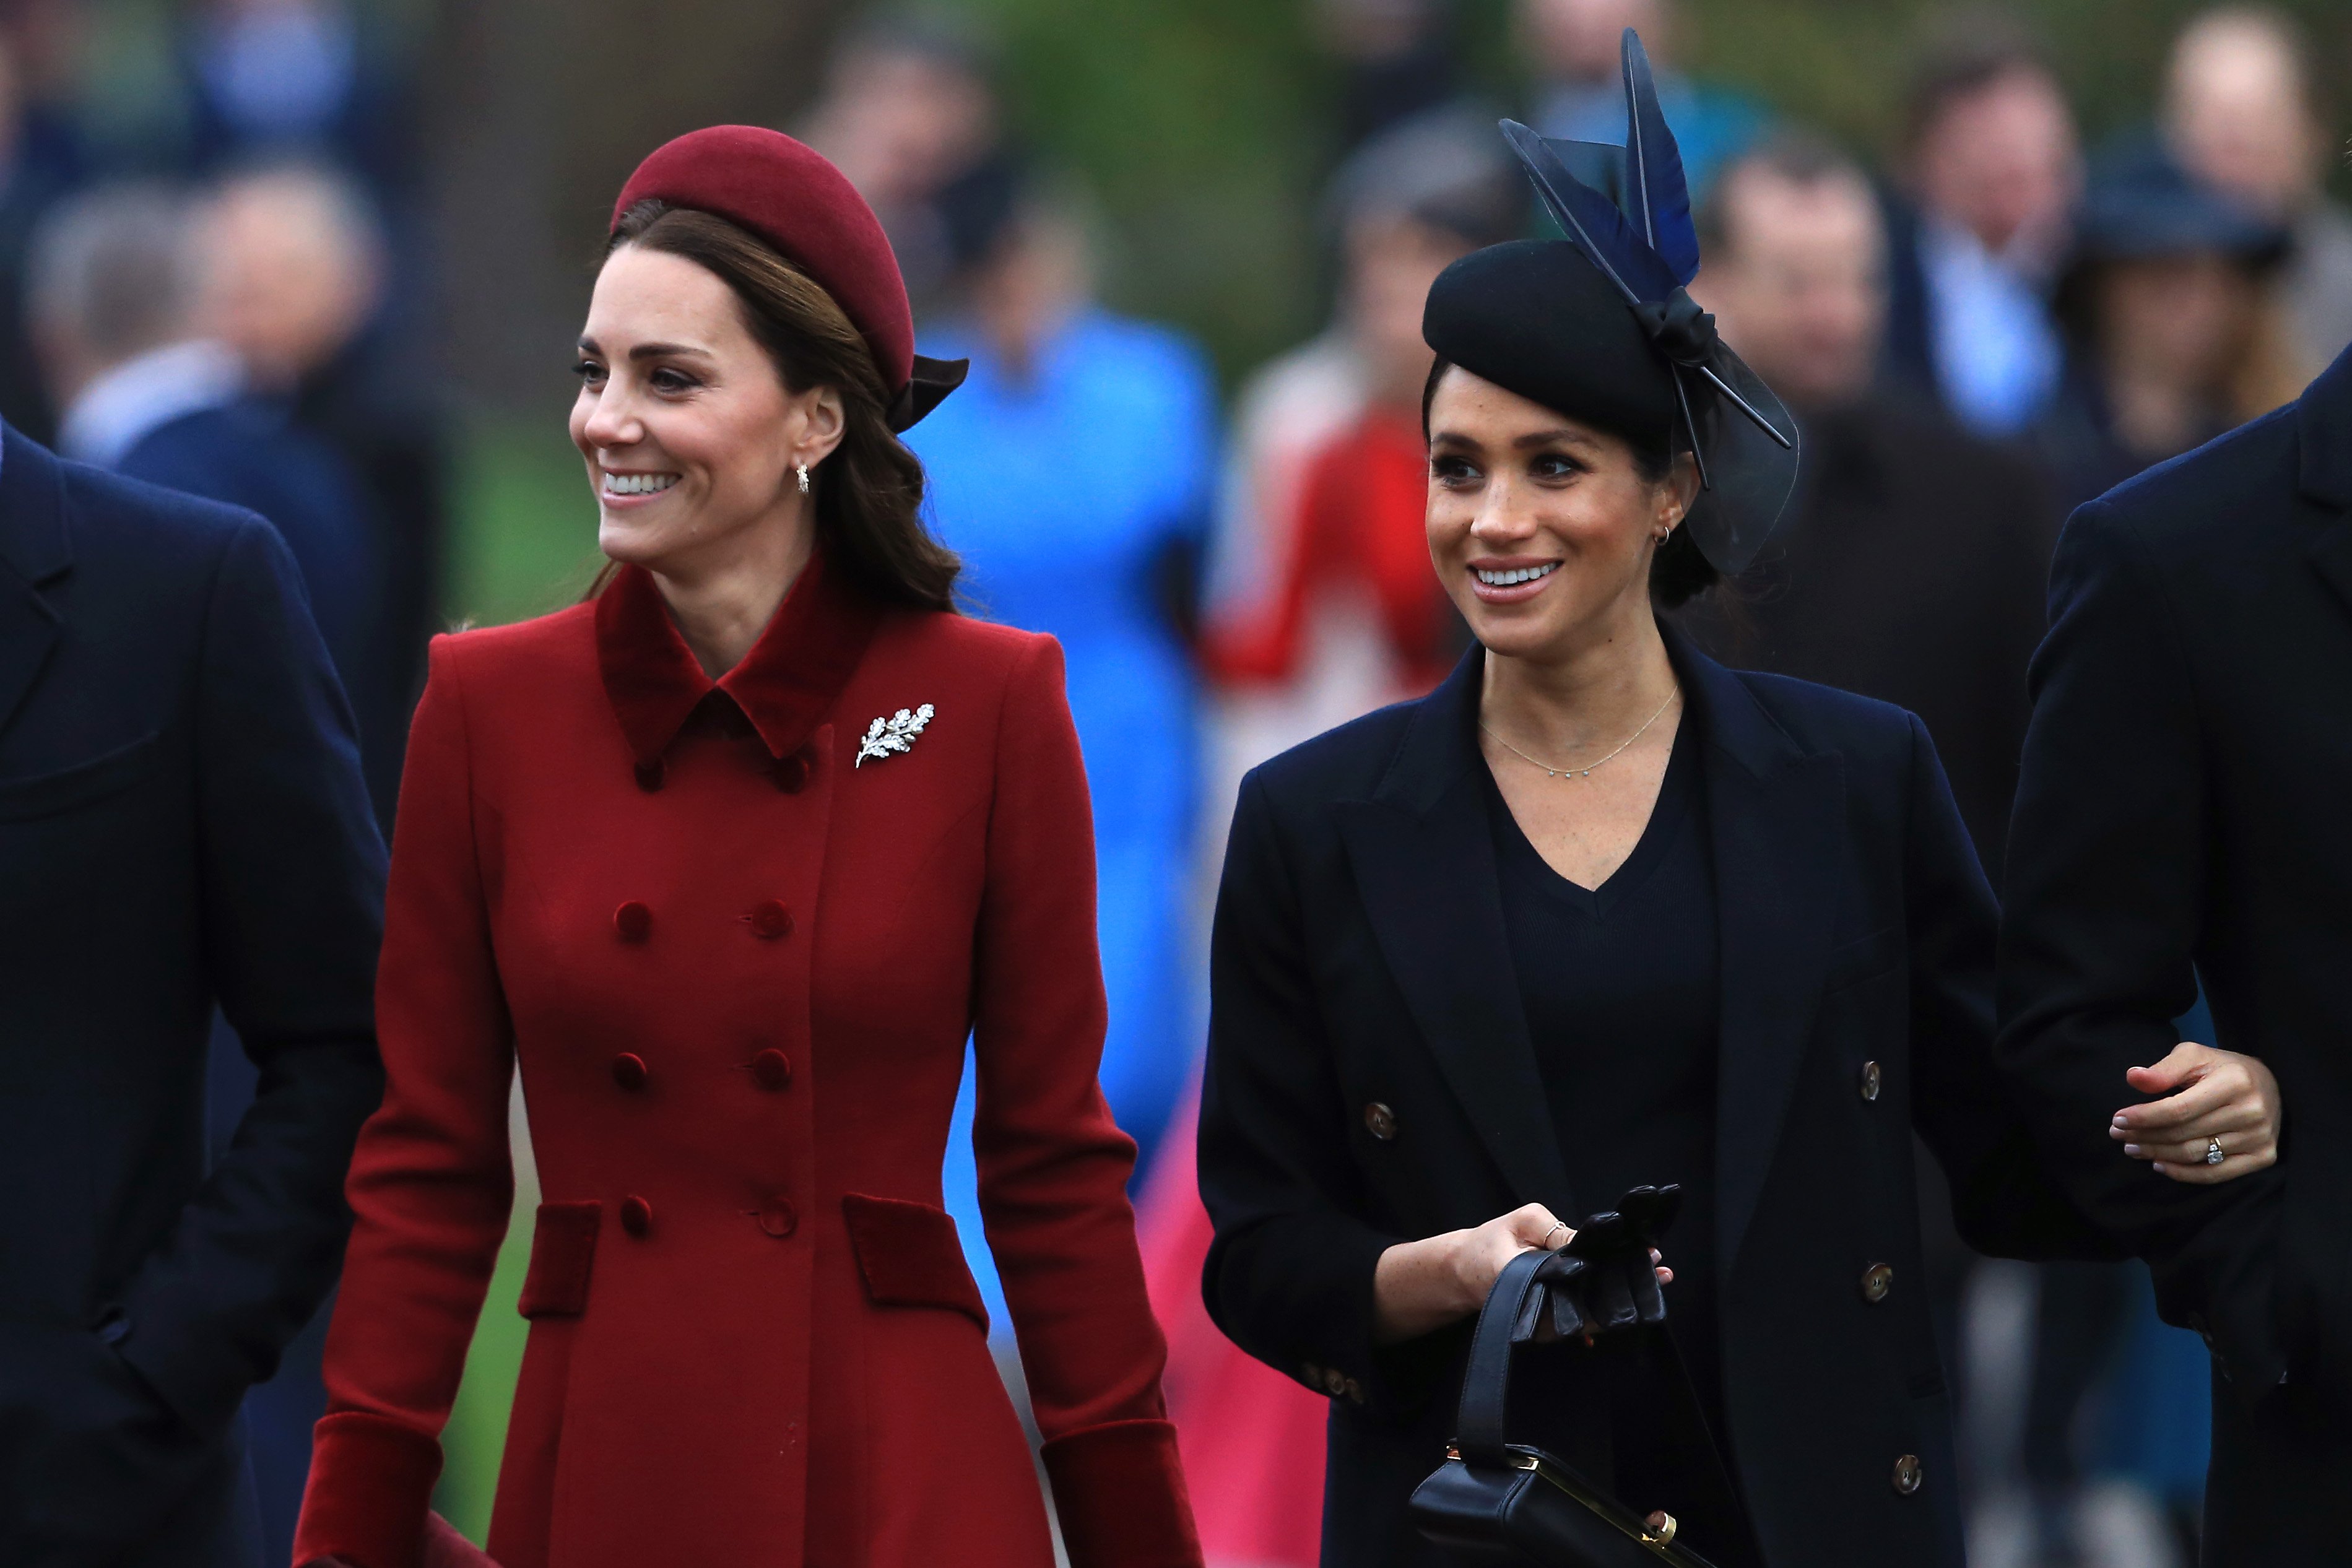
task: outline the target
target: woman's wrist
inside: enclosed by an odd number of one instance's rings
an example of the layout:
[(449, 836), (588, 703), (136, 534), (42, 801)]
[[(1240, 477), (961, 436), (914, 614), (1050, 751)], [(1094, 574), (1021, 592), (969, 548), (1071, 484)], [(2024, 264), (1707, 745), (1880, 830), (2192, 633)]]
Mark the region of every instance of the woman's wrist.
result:
[(1391, 1344), (1414, 1338), (1475, 1311), (1479, 1303), (1472, 1299), (1461, 1277), (1460, 1256), (1468, 1231), (1455, 1230), (1391, 1246), (1381, 1254), (1375, 1267), (1374, 1342), (1379, 1344)]

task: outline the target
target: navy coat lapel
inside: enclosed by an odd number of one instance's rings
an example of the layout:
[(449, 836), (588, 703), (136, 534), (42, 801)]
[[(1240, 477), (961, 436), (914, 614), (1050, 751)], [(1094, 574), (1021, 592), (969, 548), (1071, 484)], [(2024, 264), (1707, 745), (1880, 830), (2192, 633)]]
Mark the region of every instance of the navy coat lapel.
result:
[(39, 674), (59, 633), (60, 616), (43, 589), (66, 572), (72, 562), (56, 460), (12, 430), (0, 425), (0, 728), (5, 728)]
[(2352, 610), (2352, 349), (2347, 349), (2305, 392), (2296, 408), (2299, 453), (2299, 487), (2303, 495), (2334, 517), (2312, 538), (2312, 564), (2348, 610)]
[(1512, 966), (1489, 821), (1475, 768), (1483, 767), (1474, 738), (1485, 653), (1475, 646), (1445, 683), (1420, 705), (1388, 770), (1369, 800), (1338, 803), (1339, 822), (1365, 909), (1387, 967), (1460, 1103), (1519, 1202), (1540, 1201), (1567, 1217), (1579, 1212), (1570, 1194)]
[(1718, 1268), (1727, 1278), (1767, 1178), (1801, 1062), (1810, 1042), (1832, 940), (1837, 889), (1845, 870), (1843, 761), (1836, 754), (1807, 754), (1770, 721), (1743, 682), (1669, 631), (1667, 637), (1688, 699), (1688, 721), (1696, 723), (1706, 747), (1706, 785), (1718, 912), (1720, 1006), (1717, 1150)]

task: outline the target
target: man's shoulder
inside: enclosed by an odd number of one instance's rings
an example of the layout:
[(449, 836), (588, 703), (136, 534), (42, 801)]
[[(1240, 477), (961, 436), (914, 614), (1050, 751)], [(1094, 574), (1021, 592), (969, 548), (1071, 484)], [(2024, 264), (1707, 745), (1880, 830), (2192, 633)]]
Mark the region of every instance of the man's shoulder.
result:
[(2077, 511), (2074, 526), (2081, 532), (2114, 528), (2128, 531), (2142, 547), (2159, 557), (2199, 551), (2202, 546), (2222, 538), (2242, 543), (2252, 531), (2289, 522), (2299, 486), (2298, 404), (2288, 404), (2122, 483)]
[(176, 570), (194, 562), (215, 560), (248, 534), (270, 534), (269, 525), (253, 511), (57, 456), (41, 449), (18, 446), (8, 452), (8, 463), (42, 462), (48, 465), (70, 528), (77, 568), (103, 570), (112, 565)]

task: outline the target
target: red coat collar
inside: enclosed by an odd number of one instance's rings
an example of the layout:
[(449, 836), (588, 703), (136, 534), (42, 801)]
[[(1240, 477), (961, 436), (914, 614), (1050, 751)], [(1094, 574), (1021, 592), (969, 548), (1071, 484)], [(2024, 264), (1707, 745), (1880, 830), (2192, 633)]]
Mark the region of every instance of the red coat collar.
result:
[(827, 570), (821, 550), (811, 560), (761, 635), (740, 664), (715, 682), (707, 676), (677, 629), (650, 572), (635, 565), (622, 566), (596, 601), (595, 626), (602, 682), (639, 768), (656, 764), (689, 716), (714, 688), (725, 691), (750, 718), (772, 757), (781, 759), (800, 748), (829, 709), (861, 658), (879, 614), (877, 608)]

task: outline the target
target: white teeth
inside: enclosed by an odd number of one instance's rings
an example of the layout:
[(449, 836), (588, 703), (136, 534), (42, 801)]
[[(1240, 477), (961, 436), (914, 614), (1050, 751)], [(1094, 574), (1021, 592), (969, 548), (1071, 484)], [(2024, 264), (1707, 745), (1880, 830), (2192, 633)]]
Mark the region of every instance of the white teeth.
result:
[(667, 489), (677, 482), (678, 476), (672, 474), (645, 474), (626, 475), (608, 473), (604, 477), (604, 492), (608, 495), (624, 496), (656, 493)]
[(1511, 586), (1540, 579), (1558, 570), (1559, 563), (1555, 561), (1539, 566), (1505, 570), (1475, 570), (1475, 575), (1482, 583), (1490, 586)]

